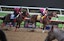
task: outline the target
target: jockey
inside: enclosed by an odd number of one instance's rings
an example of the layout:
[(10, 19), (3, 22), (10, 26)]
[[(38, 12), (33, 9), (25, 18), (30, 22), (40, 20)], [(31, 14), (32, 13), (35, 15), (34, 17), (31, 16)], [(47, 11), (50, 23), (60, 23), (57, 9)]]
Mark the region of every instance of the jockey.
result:
[(43, 17), (44, 15), (43, 10), (44, 12), (44, 8), (42, 8), (41, 7), (40, 12)]
[(44, 15), (46, 15), (48, 14), (48, 8), (47, 8), (43, 11)]
[(44, 12), (43, 11), (44, 15), (43, 18), (45, 18), (48, 14), (48, 8), (46, 8)]
[(20, 15), (18, 14), (21, 14), (21, 8), (14, 8), (14, 12), (12, 13), (11, 14), (10, 19), (14, 25), (14, 22), (16, 22), (16, 18)]
[(22, 13), (21, 12), (21, 8), (14, 8), (14, 13), (12, 13), (10, 19), (15, 19), (13, 18), (20, 16), (18, 14)]
[(42, 7), (40, 10), (42, 17), (42, 19), (46, 17), (48, 13), (48, 9), (46, 7), (45, 11)]
[(14, 8), (14, 14), (16, 18), (17, 16), (18, 18), (19, 14), (21, 14), (21, 8)]

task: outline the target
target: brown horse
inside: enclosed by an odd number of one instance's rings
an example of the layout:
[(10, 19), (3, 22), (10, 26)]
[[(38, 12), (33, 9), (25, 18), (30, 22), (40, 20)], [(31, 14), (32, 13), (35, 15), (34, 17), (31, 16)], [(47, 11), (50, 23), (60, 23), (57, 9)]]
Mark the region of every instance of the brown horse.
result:
[[(17, 18), (13, 20), (14, 22), (15, 24), (16, 22), (16, 29), (19, 28), (20, 28), (20, 26), (21, 22), (25, 19), (24, 18), (28, 16), (28, 12), (27, 14), (25, 10), (22, 14), (20, 14)], [(7, 15), (2, 18), (0, 18), (2, 21), (3, 19), (3, 24), (9, 23), (12, 22), (10, 19), (11, 14), (9, 14)], [(15, 20), (16, 20), (16, 21), (15, 22)]]
[(57, 13), (55, 12), (52, 12), (48, 13), (48, 14), (45, 18), (44, 17), (42, 21), (43, 25), (43, 31), (45, 29), (46, 25), (50, 24), (51, 22), (50, 21), (52, 17), (54, 17), (58, 18)]
[(22, 21), (25, 21), (25, 16), (26, 18), (29, 14), (25, 11), (23, 13), (19, 15), (20, 16), (16, 18), (17, 25), (16, 23), (16, 29), (21, 27), (20, 26), (20, 25)]
[[(36, 20), (37, 22), (36, 18), (37, 20), (37, 15), (32, 15), (30, 16), (24, 19), (26, 19), (24, 26), (27, 28), (31, 28), (33, 29), (29, 31), (33, 32), (36, 27)], [(28, 26), (31, 25), (30, 27)]]
[(56, 13), (57, 12), (51, 12), (46, 15), (48, 16), (45, 16), (42, 20), (43, 15), (41, 18), (40, 16), (40, 20), (36, 20), (38, 19), (38, 15), (33, 15), (31, 19), (31, 21), (36, 22), (44, 23), (43, 24), (43, 31), (44, 29), (45, 28), (47, 24), (49, 24), (52, 17), (58, 17)]

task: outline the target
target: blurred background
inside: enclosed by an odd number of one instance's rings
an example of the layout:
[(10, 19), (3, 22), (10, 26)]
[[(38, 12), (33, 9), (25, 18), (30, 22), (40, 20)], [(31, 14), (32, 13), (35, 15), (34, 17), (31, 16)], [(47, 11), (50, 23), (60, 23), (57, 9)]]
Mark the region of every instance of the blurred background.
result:
[(64, 0), (0, 0), (0, 5), (14, 5), (18, 6), (16, 5), (21, 6), (29, 6), (42, 7), (49, 7), (60, 8), (64, 8)]

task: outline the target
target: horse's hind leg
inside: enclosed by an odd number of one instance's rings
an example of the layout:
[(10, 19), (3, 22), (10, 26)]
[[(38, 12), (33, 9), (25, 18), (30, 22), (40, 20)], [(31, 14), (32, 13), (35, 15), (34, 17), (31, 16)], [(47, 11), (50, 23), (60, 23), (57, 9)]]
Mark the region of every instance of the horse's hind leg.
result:
[(33, 31), (35, 28), (35, 24), (33, 22)]

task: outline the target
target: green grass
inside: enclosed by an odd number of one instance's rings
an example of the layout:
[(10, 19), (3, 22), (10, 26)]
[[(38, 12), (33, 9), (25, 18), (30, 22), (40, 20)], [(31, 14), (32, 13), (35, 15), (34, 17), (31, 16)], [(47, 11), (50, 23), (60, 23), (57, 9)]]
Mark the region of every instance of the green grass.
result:
[[(59, 16), (58, 19), (59, 20), (63, 21), (62, 20), (64, 21), (64, 17), (63, 16)], [(52, 20), (56, 20), (58, 18), (53, 17)]]
[[(64, 22), (64, 17), (63, 16), (59, 16), (58, 20), (63, 20)], [(6, 16), (8, 14), (6, 13), (0, 13), (0, 16)], [(36, 22), (36, 26), (37, 24), (38, 28), (41, 24), (38, 22)], [(62, 24), (59, 24), (58, 27), (61, 28), (62, 28)], [(52, 20), (56, 20), (58, 18), (53, 17)], [(24, 22), (20, 23), (23, 25), (21, 25), (23, 28), (24, 24), (23, 26)], [(2, 21), (3, 20), (0, 20), (0, 25)], [(42, 25), (43, 25), (43, 24), (42, 23)]]
[[(59, 16), (58, 19), (59, 20), (64, 21), (64, 17), (63, 16)], [(63, 24), (58, 24), (58, 27), (61, 28), (63, 27)], [(56, 20), (58, 18), (53, 17), (52, 20)]]
[(0, 16), (6, 16), (7, 14), (8, 13), (4, 13), (0, 12)]

